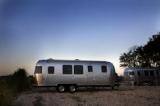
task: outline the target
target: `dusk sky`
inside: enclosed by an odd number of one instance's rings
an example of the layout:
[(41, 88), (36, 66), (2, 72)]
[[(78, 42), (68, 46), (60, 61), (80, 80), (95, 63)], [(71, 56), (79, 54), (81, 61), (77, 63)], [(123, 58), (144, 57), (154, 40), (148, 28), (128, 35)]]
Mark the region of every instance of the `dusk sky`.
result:
[(148, 38), (160, 31), (160, 0), (0, 0), (0, 75), (4, 75), (13, 73), (17, 68), (25, 68), (29, 74), (33, 74), (35, 63), (40, 59), (46, 59), (50, 58), (57, 59), (71, 59), (94, 60), (104, 60), (112, 62), (116, 68), (116, 71), (119, 75), (123, 73), (123, 69), (119, 68), (119, 57), (122, 53), (127, 51), (131, 47), (135, 45), (141, 45), (145, 44), (148, 40)]

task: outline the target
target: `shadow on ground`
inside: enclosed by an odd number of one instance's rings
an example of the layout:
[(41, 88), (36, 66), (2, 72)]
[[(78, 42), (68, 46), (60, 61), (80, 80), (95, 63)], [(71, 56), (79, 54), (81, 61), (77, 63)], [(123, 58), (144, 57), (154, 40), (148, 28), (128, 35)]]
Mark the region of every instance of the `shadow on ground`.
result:
[[(110, 87), (79, 87), (76, 92), (97, 92), (102, 91), (100, 92), (113, 91), (113, 92), (116, 91), (129, 91), (134, 90), (137, 88), (135, 86), (131, 87), (133, 86), (127, 86), (129, 87), (123, 86), (119, 86), (121, 87), (116, 87), (113, 89)], [(57, 92), (56, 88), (54, 87), (39, 87), (35, 88), (32, 88), (32, 92), (35, 93), (33, 92), (38, 93), (43, 93), (48, 92), (53, 93)], [(65, 92), (70, 92), (68, 90)]]

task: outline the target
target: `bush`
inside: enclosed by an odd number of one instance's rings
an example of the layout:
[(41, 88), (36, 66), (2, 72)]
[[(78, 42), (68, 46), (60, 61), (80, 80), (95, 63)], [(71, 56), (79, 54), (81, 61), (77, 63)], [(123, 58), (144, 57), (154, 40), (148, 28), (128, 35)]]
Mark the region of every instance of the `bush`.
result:
[(11, 102), (13, 98), (13, 94), (14, 96), (12, 89), (10, 89), (8, 84), (7, 81), (3, 80), (0, 80), (0, 106), (6, 106), (10, 105)]
[(0, 79), (0, 106), (8, 106), (10, 105), (12, 101), (14, 96), (17, 96), (15, 95), (25, 90), (27, 90), (31, 88), (31, 85), (34, 81), (34, 77), (32, 76), (27, 77), (27, 73), (26, 73), (25, 69), (18, 69), (13, 75), (5, 76), (1, 76)]
[(19, 69), (13, 74), (11, 80), (12, 78), (11, 85), (12, 87), (13, 85), (14, 90), (18, 91), (19, 92), (29, 89), (31, 87), (31, 83), (28, 77), (27, 76), (25, 69)]
[(29, 75), (31, 76), (28, 76), (29, 81), (31, 85), (33, 85), (37, 84), (37, 82), (34, 76), (33, 75)]

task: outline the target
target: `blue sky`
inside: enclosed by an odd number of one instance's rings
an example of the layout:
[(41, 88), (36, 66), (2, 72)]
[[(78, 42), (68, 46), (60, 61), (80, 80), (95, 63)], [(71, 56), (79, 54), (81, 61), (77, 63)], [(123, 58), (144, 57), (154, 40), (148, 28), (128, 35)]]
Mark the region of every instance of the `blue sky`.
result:
[(54, 58), (57, 59), (77, 59), (102, 60), (111, 61), (115, 65), (117, 73), (122, 74), (124, 70), (119, 67), (119, 58), (120, 54), (126, 51), (131, 47), (135, 45), (142, 45), (146, 43), (148, 39), (151, 35), (155, 34), (160, 31), (160, 0), (1, 0), (0, 3), (0, 74), (6, 74), (11, 73), (19, 67), (23, 67), (27, 69), (29, 74), (33, 74), (34, 67), (36, 62), (40, 59)]

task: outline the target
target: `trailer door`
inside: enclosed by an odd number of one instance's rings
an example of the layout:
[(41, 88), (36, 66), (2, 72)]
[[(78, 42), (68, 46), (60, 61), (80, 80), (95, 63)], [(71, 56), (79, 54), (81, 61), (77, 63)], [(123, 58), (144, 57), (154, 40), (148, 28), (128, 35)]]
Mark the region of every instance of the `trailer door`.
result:
[(95, 85), (94, 82), (95, 84), (94, 73), (93, 67), (94, 66), (90, 65), (86, 68), (88, 68), (87, 75), (87, 85)]

